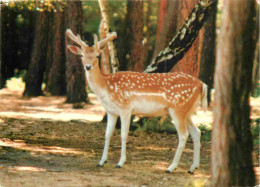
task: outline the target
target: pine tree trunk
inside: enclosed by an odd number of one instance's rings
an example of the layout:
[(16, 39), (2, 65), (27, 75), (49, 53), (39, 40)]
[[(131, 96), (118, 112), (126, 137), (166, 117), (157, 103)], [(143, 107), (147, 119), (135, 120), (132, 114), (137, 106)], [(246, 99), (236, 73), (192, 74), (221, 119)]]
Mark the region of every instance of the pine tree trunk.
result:
[[(85, 102), (87, 98), (86, 86), (86, 82), (84, 68), (81, 61), (80, 57), (71, 53), (67, 48), (66, 51), (66, 77), (67, 87), (66, 91), (67, 95), (67, 99), (66, 102), (71, 103)], [(67, 27), (71, 29), (73, 33), (78, 33), (76, 34), (82, 35), (82, 2), (80, 1), (68, 1), (68, 8), (66, 9)], [(66, 39), (66, 44), (72, 44), (72, 40)]]
[(157, 24), (156, 37), (156, 44), (159, 40), (159, 38), (161, 34), (162, 29), (165, 23), (165, 17), (167, 17), (167, 15), (165, 15), (169, 12), (167, 11), (169, 6), (170, 6), (169, 4), (174, 1), (174, 2), (178, 2), (175, 0), (161, 0), (159, 1), (158, 16)]
[(202, 46), (200, 60), (200, 72), (199, 76), (200, 80), (201, 80), (208, 85), (208, 95), (207, 93), (208, 99), (208, 104), (210, 101), (210, 97), (211, 97), (210, 93), (213, 86), (214, 69), (215, 65), (215, 53), (216, 33), (216, 19), (217, 7), (215, 7), (212, 11), (211, 15), (205, 23), (204, 27), (203, 36)]
[[(191, 46), (191, 47), (184, 56), (173, 69), (173, 71), (181, 72), (185, 73), (198, 77), (199, 73), (199, 63), (198, 59), (199, 45), (199, 34)], [(179, 21), (178, 25), (180, 25), (179, 27), (184, 24), (187, 18), (195, 6), (197, 2), (197, 0), (191, 1), (181, 0), (180, 2), (179, 0), (180, 6), (180, 12), (178, 16), (179, 17)]]
[[(157, 29), (157, 32), (161, 32), (156, 34), (156, 38), (158, 35), (158, 39), (156, 41), (154, 53), (154, 59), (158, 54), (159, 52), (163, 50), (167, 46), (173, 35), (175, 35), (177, 31), (177, 25), (179, 13), (179, 0), (171, 0), (170, 2), (169, 0), (168, 6), (167, 13), (164, 20), (162, 22), (164, 23), (161, 29)], [(161, 12), (161, 9), (160, 10)], [(176, 11), (173, 11), (174, 10)]]
[(44, 71), (45, 71), (47, 55), (48, 45), (48, 37), (50, 25), (50, 14), (47, 10), (42, 12), (36, 12), (37, 16), (36, 20), (36, 26), (33, 45), (31, 60), (28, 69), (26, 76), (25, 82), (26, 84), (25, 90), (23, 94), (25, 96), (37, 96), (42, 95), (42, 91), (41, 88), (43, 80)]
[(249, 98), (252, 87), (252, 71), (255, 45), (257, 40), (252, 36), (255, 28), (256, 4), (256, 0), (225, 0), (223, 8), (222, 21), (217, 47), (217, 52), (216, 71), (214, 79), (215, 91), (215, 96), (214, 119), (212, 139), (212, 166), (213, 186), (255, 186), (255, 178), (252, 163), (252, 157), (253, 145), (250, 127), (250, 113)]
[(169, 43), (167, 47), (158, 54), (146, 69), (144, 72), (148, 73), (163, 72), (169, 72), (172, 68), (179, 60), (183, 58), (184, 55), (190, 48), (198, 35), (199, 31), (210, 14), (212, 9), (216, 6), (218, 0), (200, 0), (193, 9), (185, 23), (182, 27)]
[(16, 18), (18, 14), (16, 10), (12, 8), (12, 9), (7, 6), (3, 5), (1, 7), (2, 16), (1, 27), (2, 36), (1, 34), (2, 41), (1, 39), (1, 47), (2, 52), (1, 57), (1, 66), (0, 64), (1, 73), (0, 88), (2, 88), (5, 86), (5, 82), (8, 78), (13, 76), (14, 74), (14, 70), (17, 62), (17, 54), (18, 46), (17, 33), (16, 33), (18, 29), (17, 30)]
[(127, 8), (127, 16), (129, 19), (127, 20), (129, 25), (128, 34), (128, 36), (132, 36), (129, 38), (130, 46), (130, 55), (128, 69), (132, 71), (141, 72), (143, 71), (144, 65), (144, 61), (143, 57), (144, 53), (144, 48), (142, 43), (143, 37), (143, 29), (144, 25), (143, 14), (143, 1), (139, 0), (141, 1), (128, 1)]
[(53, 95), (59, 96), (60, 95), (65, 95), (66, 93), (66, 86), (65, 65), (65, 38), (64, 11), (58, 10), (57, 11), (54, 15), (54, 29), (53, 36), (54, 34), (52, 41), (51, 40), (52, 51), (51, 55), (52, 61), (48, 75), (48, 82), (47, 87), (49, 92)]

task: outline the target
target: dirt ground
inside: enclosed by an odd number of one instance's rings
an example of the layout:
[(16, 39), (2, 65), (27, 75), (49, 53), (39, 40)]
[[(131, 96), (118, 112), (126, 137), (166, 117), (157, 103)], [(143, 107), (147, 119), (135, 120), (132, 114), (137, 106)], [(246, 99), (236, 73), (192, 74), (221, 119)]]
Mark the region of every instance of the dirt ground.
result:
[[(210, 154), (211, 141), (202, 141), (201, 156), (201, 164), (199, 169), (192, 175), (186, 173), (192, 164), (193, 152), (193, 144), (191, 139), (188, 140), (187, 144), (182, 156), (179, 166), (172, 174), (164, 173), (172, 160), (177, 147), (178, 139), (176, 134), (152, 133), (144, 132), (139, 130), (130, 132), (127, 145), (127, 161), (122, 169), (115, 168), (120, 156), (120, 132), (118, 129), (113, 135), (109, 152), (108, 164), (101, 168), (96, 167), (101, 157), (104, 142), (105, 124), (100, 122), (95, 122), (101, 120), (105, 110), (99, 104), (94, 95), (90, 95), (91, 105), (85, 105), (83, 109), (72, 109), (72, 105), (64, 103), (66, 97), (45, 97), (25, 98), (21, 97), (21, 90), (2, 89), (0, 92), (0, 187), (37, 187), (53, 186), (60, 187), (104, 186), (210, 186)], [(203, 121), (196, 121), (199, 123), (204, 121), (211, 122), (212, 118), (212, 111), (205, 113), (198, 112), (198, 115), (204, 115)], [(260, 114), (260, 102), (254, 102), (254, 118), (259, 118)], [(201, 118), (200, 116), (194, 116), (195, 121)], [(259, 168), (255, 167), (256, 173), (259, 174)], [(259, 158), (257, 153), (255, 157)]]

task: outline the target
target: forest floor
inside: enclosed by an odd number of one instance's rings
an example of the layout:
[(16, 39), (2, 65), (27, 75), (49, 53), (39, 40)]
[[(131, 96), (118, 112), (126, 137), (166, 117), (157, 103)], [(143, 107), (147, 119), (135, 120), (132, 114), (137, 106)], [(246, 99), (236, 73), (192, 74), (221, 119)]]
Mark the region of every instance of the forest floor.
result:
[[(120, 156), (120, 130), (116, 130), (112, 138), (109, 153), (108, 163), (102, 168), (96, 167), (102, 154), (105, 130), (106, 125), (100, 121), (104, 115), (104, 111), (93, 94), (88, 95), (92, 104), (85, 105), (83, 109), (73, 109), (72, 104), (65, 104), (65, 97), (48, 97), (44, 96), (27, 98), (23, 98), (21, 90), (2, 89), (0, 92), (0, 187), (11, 187), (15, 186), (24, 187), (52, 187), (111, 186), (210, 186), (211, 174), (210, 165), (211, 145), (211, 141), (202, 141), (201, 156), (201, 164), (199, 169), (192, 175), (187, 173), (192, 163), (193, 153), (193, 144), (191, 139), (188, 140), (178, 168), (172, 173), (164, 173), (172, 160), (178, 144), (177, 134), (146, 132), (142, 130), (138, 130), (130, 132), (127, 145), (127, 161), (122, 169), (115, 168)], [(212, 111), (204, 113), (199, 111), (198, 116), (193, 117), (196, 123), (202, 123), (207, 121), (211, 124), (212, 118)], [(252, 118), (260, 118), (260, 98), (252, 100)], [(259, 155), (258, 145), (255, 145), (254, 157), (256, 166), (258, 165)], [(260, 167), (255, 167), (256, 173), (259, 179)]]

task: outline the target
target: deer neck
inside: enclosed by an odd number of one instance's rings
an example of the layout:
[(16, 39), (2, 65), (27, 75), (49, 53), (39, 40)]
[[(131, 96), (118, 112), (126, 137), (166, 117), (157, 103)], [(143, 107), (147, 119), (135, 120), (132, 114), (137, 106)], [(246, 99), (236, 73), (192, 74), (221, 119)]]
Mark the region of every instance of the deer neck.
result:
[(85, 70), (86, 72), (86, 77), (89, 85), (92, 91), (99, 97), (105, 96), (107, 92), (107, 83), (104, 77), (101, 72), (97, 61), (95, 64), (94, 62), (93, 68), (90, 70)]

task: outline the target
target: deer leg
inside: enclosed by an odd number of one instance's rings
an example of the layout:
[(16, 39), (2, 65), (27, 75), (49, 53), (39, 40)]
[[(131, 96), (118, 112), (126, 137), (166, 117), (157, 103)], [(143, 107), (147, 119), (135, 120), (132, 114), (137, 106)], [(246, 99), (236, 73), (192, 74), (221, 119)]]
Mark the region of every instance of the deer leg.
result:
[(200, 142), (201, 132), (199, 128), (193, 124), (192, 119), (190, 118), (187, 119), (188, 125), (188, 130), (193, 140), (194, 144), (194, 150), (193, 163), (189, 171), (189, 173), (193, 173), (195, 169), (199, 167), (200, 155), (200, 146), (201, 148)]
[(120, 115), (121, 123), (121, 145), (122, 143), (121, 148), (121, 156), (119, 161), (116, 167), (119, 168), (121, 168), (125, 162), (126, 160), (126, 143), (129, 130), (131, 114), (129, 113), (125, 114)]
[(175, 123), (175, 125), (178, 135), (179, 141), (177, 150), (174, 157), (173, 161), (166, 171), (167, 173), (171, 173), (173, 170), (177, 168), (179, 161), (181, 157), (182, 152), (185, 147), (186, 142), (189, 135), (185, 127), (185, 132), (183, 132), (179, 129), (181, 129), (181, 125), (187, 125), (183, 123), (186, 121), (184, 120), (179, 120), (176, 116), (173, 110), (169, 110), (169, 113), (172, 119)]
[(103, 154), (101, 159), (98, 165), (99, 166), (103, 166), (107, 159), (108, 155), (109, 146), (111, 137), (113, 132), (115, 128), (115, 126), (118, 116), (114, 115), (110, 113), (107, 113), (107, 124), (105, 136), (105, 145), (103, 150)]

